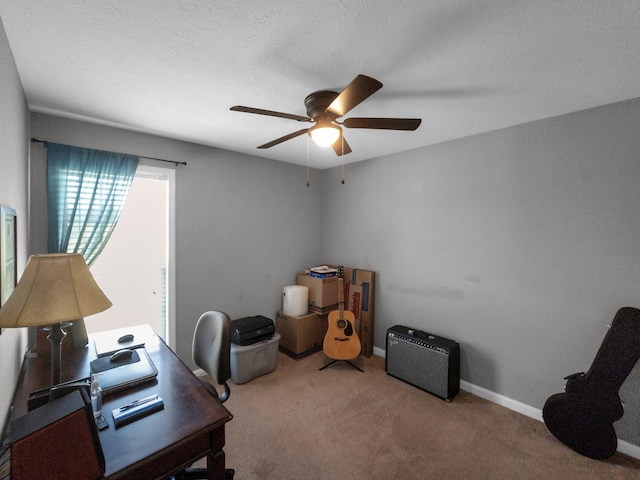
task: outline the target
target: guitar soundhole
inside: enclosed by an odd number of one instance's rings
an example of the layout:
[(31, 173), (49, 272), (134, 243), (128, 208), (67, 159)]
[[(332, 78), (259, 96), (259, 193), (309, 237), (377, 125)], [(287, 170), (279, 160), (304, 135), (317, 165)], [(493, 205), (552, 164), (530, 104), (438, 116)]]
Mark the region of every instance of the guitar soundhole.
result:
[(337, 327), (341, 329), (342, 329), (346, 328), (347, 324), (346, 320), (342, 319), (339, 319), (336, 323)]

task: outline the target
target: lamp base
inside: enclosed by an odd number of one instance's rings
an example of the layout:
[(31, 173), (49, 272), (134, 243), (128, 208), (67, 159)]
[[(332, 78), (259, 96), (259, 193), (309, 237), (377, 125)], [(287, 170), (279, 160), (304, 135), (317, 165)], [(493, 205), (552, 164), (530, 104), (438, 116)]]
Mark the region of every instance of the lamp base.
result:
[[(62, 355), (65, 356), (75, 350), (84, 348), (88, 343), (88, 338), (83, 318), (70, 322), (66, 322), (62, 325), (67, 334), (66, 339), (63, 343), (62, 350)], [(46, 338), (50, 331), (50, 327), (36, 328), (34, 347), (31, 351), (40, 356), (49, 356), (51, 353), (51, 344)], [(68, 328), (66, 325), (70, 325)]]
[(62, 343), (67, 333), (62, 328), (63, 324), (58, 323), (51, 326), (51, 330), (47, 338), (51, 344), (51, 376), (52, 386), (61, 383), (61, 363)]

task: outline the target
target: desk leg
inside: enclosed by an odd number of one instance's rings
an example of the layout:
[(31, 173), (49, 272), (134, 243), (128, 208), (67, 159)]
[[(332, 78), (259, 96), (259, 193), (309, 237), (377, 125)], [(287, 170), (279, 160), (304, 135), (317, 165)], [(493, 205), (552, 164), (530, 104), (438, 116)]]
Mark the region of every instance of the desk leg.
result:
[(225, 456), (224, 451), (220, 450), (212, 455), (208, 455), (207, 458), (208, 480), (224, 480), (225, 476)]

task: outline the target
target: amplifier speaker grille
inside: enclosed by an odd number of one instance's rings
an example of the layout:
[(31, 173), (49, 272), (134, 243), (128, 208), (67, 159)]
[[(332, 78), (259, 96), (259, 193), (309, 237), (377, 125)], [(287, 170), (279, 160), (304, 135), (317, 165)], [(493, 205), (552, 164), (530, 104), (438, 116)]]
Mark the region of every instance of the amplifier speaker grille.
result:
[(460, 347), (457, 342), (399, 325), (397, 325), (387, 330), (386, 354), (385, 369), (388, 374), (446, 400), (450, 400), (459, 392)]

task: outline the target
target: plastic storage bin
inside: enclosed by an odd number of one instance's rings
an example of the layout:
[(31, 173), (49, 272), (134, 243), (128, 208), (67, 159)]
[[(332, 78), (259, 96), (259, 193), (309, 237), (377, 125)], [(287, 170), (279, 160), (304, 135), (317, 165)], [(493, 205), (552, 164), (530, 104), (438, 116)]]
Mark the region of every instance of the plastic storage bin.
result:
[(234, 383), (239, 384), (245, 383), (257, 377), (271, 372), (275, 370), (278, 349), (280, 338), (280, 334), (276, 332), (271, 339), (261, 341), (252, 345), (240, 346), (232, 343), (230, 356), (231, 364), (231, 376)]

